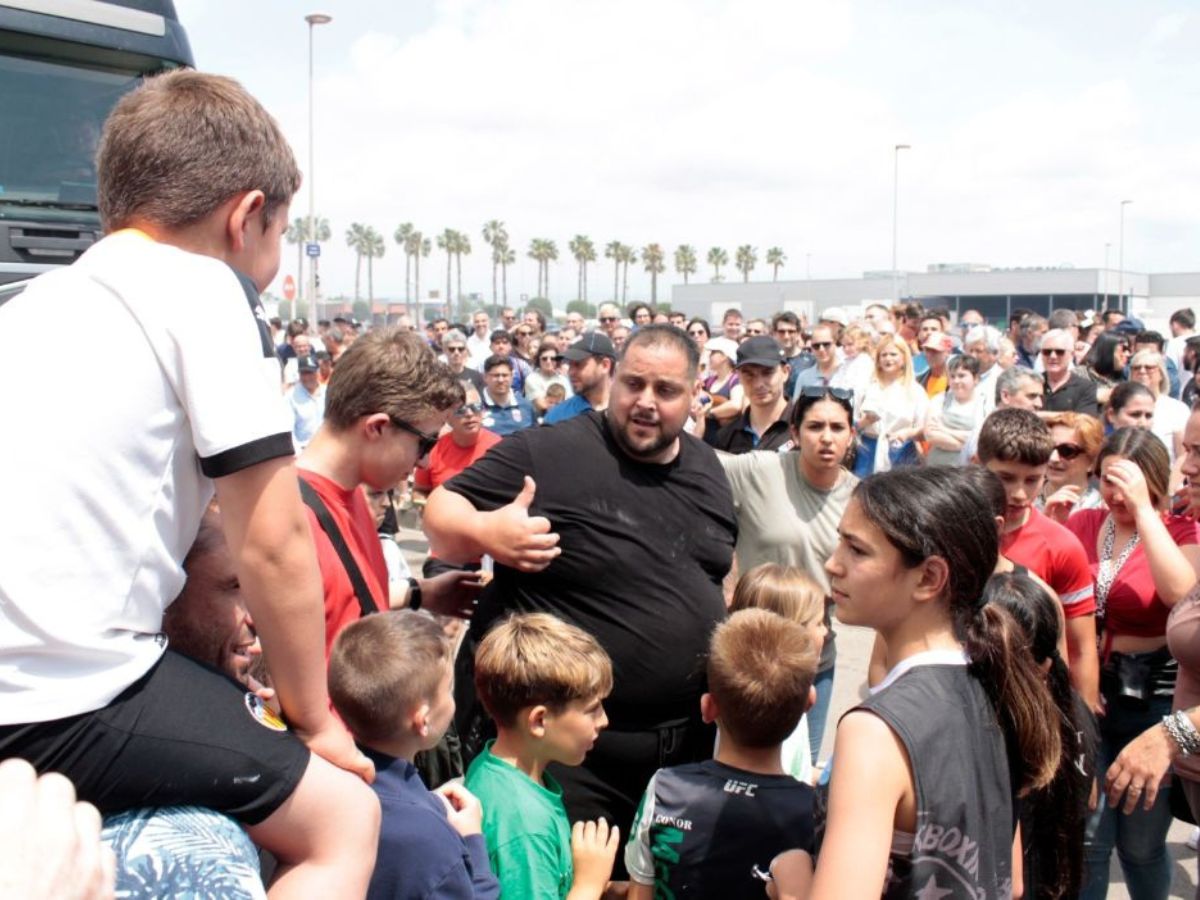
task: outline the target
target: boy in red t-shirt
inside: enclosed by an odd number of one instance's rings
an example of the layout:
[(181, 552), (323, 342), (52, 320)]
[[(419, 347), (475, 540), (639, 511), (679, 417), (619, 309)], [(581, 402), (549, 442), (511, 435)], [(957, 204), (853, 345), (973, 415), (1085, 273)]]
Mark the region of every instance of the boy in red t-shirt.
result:
[(1059, 596), (1066, 620), (1066, 637), (1071, 683), (1093, 710), (1098, 707), (1099, 664), (1096, 646), (1094, 583), (1085, 552), (1075, 535), (1034, 508), (1033, 501), (1040, 494), (1053, 445), (1049, 429), (1034, 412), (1007, 407), (997, 410), (986, 418), (979, 435), (976, 460), (1000, 478), (1006, 490), (1007, 503), (1001, 552), (1014, 562), (1024, 566), (1047, 583)]

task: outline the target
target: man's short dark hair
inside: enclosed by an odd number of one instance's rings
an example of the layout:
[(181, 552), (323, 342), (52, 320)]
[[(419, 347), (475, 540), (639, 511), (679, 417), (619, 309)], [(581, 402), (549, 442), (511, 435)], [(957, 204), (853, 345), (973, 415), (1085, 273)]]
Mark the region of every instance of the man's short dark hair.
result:
[(483, 366), (484, 373), (488, 373), (493, 369), (500, 366), (504, 366), (508, 368), (512, 371), (513, 367), (512, 361), (506, 356), (498, 354), (493, 354), (486, 359)]
[(1145, 344), (1152, 344), (1158, 352), (1162, 353), (1165, 343), (1164, 338), (1162, 334), (1156, 331), (1150, 330), (1143, 330), (1135, 335), (1134, 340), (1134, 345)]
[(508, 331), (501, 329), (497, 329), (492, 332), (490, 336), (489, 343), (493, 343), (499, 340), (512, 344), (512, 338)]
[(638, 346), (671, 346), (683, 353), (687, 360), (689, 378), (695, 378), (699, 368), (700, 354), (697, 345), (685, 331), (675, 326), (667, 324), (652, 324), (638, 329), (627, 338), (617, 361), (622, 361), (631, 349)]
[(1122, 310), (1113, 308), (1107, 308), (1101, 312), (1101, 321), (1107, 327), (1110, 323), (1110, 319), (1114, 316), (1120, 316), (1124, 318), (1125, 314)]
[(725, 310), (722, 319), (723, 322), (735, 317), (741, 319), (743, 315), (740, 309), (732, 307)]
[(1176, 325), (1189, 330), (1194, 329), (1196, 321), (1195, 312), (1190, 308), (1182, 308), (1172, 313), (1169, 319), (1169, 323)]
[(799, 330), (801, 327), (801, 322), (799, 316), (790, 311), (783, 311), (775, 314), (771, 320), (771, 327), (772, 331), (777, 330), (779, 324), (783, 323), (792, 325)]
[(1054, 446), (1049, 428), (1037, 414), (1028, 410), (1013, 408), (1002, 408), (994, 411), (984, 421), (978, 439), (977, 452), (980, 462), (985, 464), (993, 460), (1001, 462), (1014, 462), (1038, 467), (1048, 463)]

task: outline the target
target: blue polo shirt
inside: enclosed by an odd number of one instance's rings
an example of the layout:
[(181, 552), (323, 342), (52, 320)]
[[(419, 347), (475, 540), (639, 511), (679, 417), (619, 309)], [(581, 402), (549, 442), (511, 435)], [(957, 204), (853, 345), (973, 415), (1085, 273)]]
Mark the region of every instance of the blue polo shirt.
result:
[(503, 437), (514, 432), (527, 428), (536, 423), (531, 403), (514, 391), (510, 392), (509, 404), (503, 406), (495, 403), (485, 389), (482, 395), (483, 415), (482, 426)]

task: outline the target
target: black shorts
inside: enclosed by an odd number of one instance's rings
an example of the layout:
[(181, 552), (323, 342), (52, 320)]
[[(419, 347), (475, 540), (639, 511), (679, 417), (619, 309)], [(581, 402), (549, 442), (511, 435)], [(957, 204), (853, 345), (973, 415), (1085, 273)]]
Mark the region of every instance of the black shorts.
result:
[(107, 706), (95, 711), (48, 722), (0, 726), (0, 759), (20, 756), (41, 772), (60, 772), (74, 783), (79, 798), (95, 805), (104, 814), (148, 806), (198, 805), (222, 812), (249, 826), (267, 819), (294, 791), (309, 764), (309, 750), (241, 685), (215, 670), (168, 650), (157, 664)]

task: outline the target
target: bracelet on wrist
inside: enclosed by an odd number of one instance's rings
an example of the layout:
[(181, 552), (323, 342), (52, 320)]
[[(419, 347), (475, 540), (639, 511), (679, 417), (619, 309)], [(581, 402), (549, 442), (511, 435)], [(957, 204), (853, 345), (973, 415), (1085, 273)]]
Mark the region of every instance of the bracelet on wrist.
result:
[(1186, 758), (1194, 754), (1200, 753), (1200, 732), (1195, 727), (1186, 713), (1181, 710), (1163, 717), (1162, 724), (1168, 735), (1177, 747), (1181, 755)]

